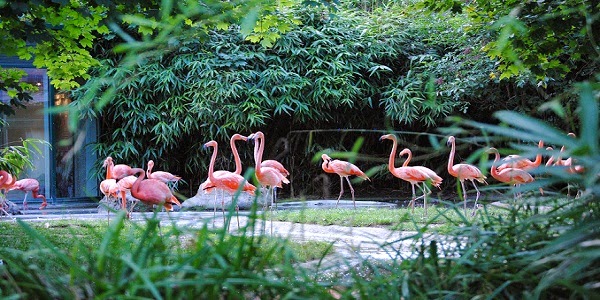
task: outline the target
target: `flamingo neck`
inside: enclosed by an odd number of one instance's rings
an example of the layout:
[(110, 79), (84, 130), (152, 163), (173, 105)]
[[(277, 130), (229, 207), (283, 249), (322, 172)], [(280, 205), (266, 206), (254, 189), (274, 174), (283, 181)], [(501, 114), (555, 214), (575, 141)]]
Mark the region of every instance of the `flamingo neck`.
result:
[(394, 173), (395, 163), (395, 158), (397, 150), (397, 140), (392, 138), (393, 144), (389, 159), (389, 163), (388, 168), (390, 172)]
[[(258, 174), (261, 171), (260, 166), (262, 162), (262, 158), (264, 145), (264, 137), (259, 135), (258, 135), (256, 139), (255, 140), (255, 161), (256, 167), (255, 165), (255, 170)], [(259, 144), (259, 140), (260, 138), (260, 142)]]
[(146, 175), (149, 179), (151, 174), (152, 174), (153, 164), (151, 164), (149, 163), (147, 167)]
[(496, 178), (497, 177), (499, 173), (496, 167), (495, 168), (496, 163), (500, 160), (500, 155), (498, 151), (496, 151), (498, 150), (494, 151), (495, 155), (495, 158), (491, 168), (490, 173), (492, 176), (492, 177)]
[(0, 170), (0, 177), (2, 177), (2, 179), (0, 181), (0, 185), (4, 185), (9, 179), (8, 172), (4, 171), (5, 170)]
[(235, 143), (235, 140), (232, 136), (232, 138), (230, 141), (230, 145), (234, 156), (235, 166), (235, 173), (237, 174), (241, 174), (242, 170), (242, 166), (240, 157)]
[[(534, 166), (540, 166), (542, 161), (542, 157), (541, 150), (540, 151), (536, 156), (534, 163), (533, 161)], [(539, 149), (541, 149), (544, 147), (544, 144), (542, 140), (540, 140), (538, 146)]]
[(113, 179), (112, 173), (114, 164), (112, 161), (109, 161), (109, 164), (108, 162), (106, 168), (107, 170), (106, 179)]
[(409, 149), (408, 151), (408, 156), (404, 163), (403, 162), (403, 167), (407, 167), (409, 163), (412, 158), (412, 153)]
[(448, 173), (452, 175), (452, 176), (456, 176), (458, 174), (454, 171), (453, 167), (454, 163), (455, 147), (455, 142), (456, 141), (452, 140), (451, 145), (451, 151), (449, 157), (447, 168)]
[(137, 194), (139, 191), (141, 182), (145, 179), (146, 171), (140, 168), (136, 168), (131, 171), (135, 171), (135, 174), (139, 174), (137, 178), (133, 184), (132, 185), (131, 190), (132, 196), (134, 192), (135, 193)]
[(208, 171), (208, 176), (210, 180), (210, 181), (214, 183), (216, 180), (213, 173), (214, 171), (214, 164), (216, 160), (217, 154), (218, 148), (217, 150), (217, 145), (214, 145), (214, 149), (211, 158)]

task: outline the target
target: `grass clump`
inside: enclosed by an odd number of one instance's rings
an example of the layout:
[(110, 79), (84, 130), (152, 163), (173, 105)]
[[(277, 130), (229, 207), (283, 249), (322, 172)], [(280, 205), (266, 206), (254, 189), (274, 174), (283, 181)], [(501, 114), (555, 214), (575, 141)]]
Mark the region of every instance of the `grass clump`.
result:
[(4, 297), (13, 296), (47, 298), (92, 298), (139, 297), (160, 299), (165, 298), (273, 298), (277, 295), (313, 294), (317, 297), (326, 291), (314, 282), (295, 287), (288, 283), (292, 281), (306, 281), (310, 274), (302, 274), (293, 267), (296, 263), (325, 256), (330, 246), (326, 243), (313, 242), (306, 244), (294, 243), (286, 240), (250, 235), (233, 236), (221, 229), (211, 231), (205, 226), (198, 230), (183, 229), (173, 225), (160, 227), (157, 218), (150, 218), (141, 224), (125, 221), (123, 212), (107, 227), (106, 222), (78, 222), (70, 224), (61, 222), (27, 223), (20, 221), (16, 224), (2, 223), (4, 233), (0, 254), (3, 263), (0, 267), (0, 275), (5, 279), (0, 282), (0, 294)]

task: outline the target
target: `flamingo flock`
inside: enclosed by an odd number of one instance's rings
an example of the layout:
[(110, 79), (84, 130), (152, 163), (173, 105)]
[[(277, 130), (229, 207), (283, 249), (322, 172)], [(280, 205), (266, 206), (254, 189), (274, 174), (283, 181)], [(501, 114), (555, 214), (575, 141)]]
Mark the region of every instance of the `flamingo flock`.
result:
[[(244, 192), (254, 196), (257, 188), (242, 176), (242, 164), (235, 141), (246, 141), (254, 144), (254, 175), (257, 183), (267, 190), (266, 194), (271, 208), (277, 204), (276, 189), (290, 183), (289, 173), (281, 163), (275, 160), (263, 160), (265, 141), (265, 134), (259, 131), (246, 136), (235, 134), (230, 138), (230, 145), (235, 161), (236, 171), (219, 170), (215, 171), (214, 166), (218, 153), (218, 143), (214, 140), (206, 143), (204, 147), (213, 149), (206, 181), (202, 183), (201, 188), (206, 194), (218, 190), (229, 193)], [(399, 152), (399, 158), (407, 156), (401, 167), (394, 166), (398, 148), (398, 137), (392, 133), (380, 136), (379, 141), (392, 140), (392, 145), (388, 165), (389, 172), (394, 176), (411, 184), (412, 194), (410, 205), (413, 211), (416, 200), (423, 199), (424, 215), (427, 216), (427, 196), (431, 194), (430, 186), (441, 188), (442, 178), (431, 169), (424, 166), (409, 166), (412, 156), (411, 150), (406, 148)], [(528, 172), (542, 165), (542, 153), (538, 153), (533, 161), (517, 155), (509, 155), (501, 160), (498, 150), (492, 147), (486, 151), (496, 156), (490, 170), (490, 174), (495, 180), (515, 187), (532, 182), (536, 179)], [(467, 190), (466, 181), (471, 183), (476, 193), (474, 203), (475, 210), (481, 193), (477, 184), (488, 184), (487, 178), (477, 166), (466, 163), (454, 163), (456, 148), (456, 140), (454, 136), (448, 136), (447, 143), (450, 148), (447, 167), (448, 174), (456, 178), (460, 185), (465, 214), (467, 210)], [(323, 152), (321, 168), (326, 173), (339, 175), (340, 179), (340, 191), (336, 204), (336, 208), (344, 192), (344, 178), (348, 185), (355, 209), (356, 205), (354, 189), (349, 177), (356, 176), (365, 180), (371, 180), (359, 167), (350, 162), (332, 158)], [(108, 195), (114, 195), (119, 191), (123, 191), (123, 187), (119, 187), (120, 178), (130, 178), (128, 183), (123, 185), (130, 189), (137, 183), (146, 180), (139, 170), (129, 168), (125, 165), (114, 165), (110, 157), (104, 162), (107, 169), (107, 180), (116, 180), (117, 186), (111, 181), (101, 188)], [(161, 183), (162, 196), (147, 200), (140, 200), (149, 204), (161, 204), (169, 210), (175, 205), (179, 205), (175, 197), (168, 193), (166, 188), (162, 186), (172, 180), (179, 180), (180, 177), (161, 171), (151, 173), (154, 162), (150, 161), (145, 175), (149, 178)], [(570, 172), (581, 172), (582, 166), (574, 165), (571, 158), (563, 159), (559, 156), (551, 157), (546, 165), (567, 166)], [(137, 184), (136, 193), (142, 197), (148, 197), (151, 192), (141, 193), (146, 185)], [(544, 144), (541, 140), (537, 146), (543, 150)], [(416, 187), (423, 193), (417, 198)], [(221, 203), (224, 216), (224, 198)], [(141, 174), (137, 178), (132, 174)], [(515, 200), (521, 195), (515, 194)], [(125, 209), (125, 199), (122, 205)], [(215, 205), (217, 196), (215, 192)]]
[[(235, 141), (243, 141), (253, 143), (254, 173), (255, 182), (267, 191), (265, 205), (272, 207), (277, 205), (276, 189), (290, 183), (289, 172), (280, 162), (270, 159), (262, 160), (265, 147), (265, 134), (259, 131), (246, 136), (235, 134), (231, 136), (230, 145), (234, 158), (236, 167), (234, 171), (214, 170), (214, 166), (218, 152), (218, 143), (213, 140), (204, 144), (204, 148), (212, 148), (207, 178), (201, 185), (201, 190), (208, 194), (216, 190), (233, 194), (239, 192), (255, 195), (257, 187), (242, 176), (242, 164)], [(120, 206), (130, 218), (130, 212), (127, 208), (126, 192), (130, 192), (132, 196), (141, 202), (152, 206), (156, 205), (164, 207), (168, 211), (172, 211), (174, 205), (181, 205), (168, 184), (176, 183), (182, 178), (165, 171), (153, 171), (154, 161), (148, 161), (146, 170), (139, 168), (133, 168), (125, 164), (115, 164), (112, 157), (107, 157), (102, 164), (106, 169), (106, 177), (100, 184), (100, 191), (107, 197), (121, 198)], [(409, 166), (412, 155), (411, 149), (406, 148), (399, 152), (398, 157), (408, 156), (400, 167), (395, 167), (395, 160), (398, 149), (398, 137), (393, 134), (384, 134), (378, 140), (392, 140), (387, 170), (395, 177), (410, 183), (412, 191), (410, 205), (414, 213), (415, 202), (422, 197), (425, 217), (427, 213), (427, 196), (431, 194), (430, 186), (440, 188), (443, 180), (436, 172), (424, 166)], [(492, 147), (485, 152), (496, 155), (489, 174), (497, 181), (516, 187), (536, 180), (529, 172), (542, 164), (542, 152), (538, 153), (533, 161), (517, 155), (510, 155), (501, 159), (498, 150)], [(480, 193), (477, 184), (488, 184), (482, 171), (475, 165), (464, 163), (455, 164), (456, 140), (454, 136), (449, 136), (447, 140), (450, 151), (447, 167), (447, 173), (456, 178), (460, 185), (465, 213), (467, 209), (467, 189), (464, 181), (469, 181), (476, 192), (474, 204), (476, 209)], [(344, 177), (349, 187), (354, 207), (356, 208), (355, 193), (349, 177), (356, 176), (365, 180), (371, 180), (359, 167), (350, 162), (332, 158), (323, 152), (321, 168), (326, 173), (339, 175), (340, 179), (340, 191), (336, 204), (336, 208), (344, 192)], [(45, 196), (39, 193), (40, 185), (37, 180), (30, 178), (18, 180), (6, 171), (0, 170), (0, 190), (3, 194), (0, 200), (0, 212), (7, 214), (5, 209), (6, 193), (12, 190), (20, 190), (24, 192), (23, 207), (27, 210), (27, 198), (29, 191), (36, 198), (44, 200), (39, 209), (43, 209), (48, 205)], [(560, 153), (549, 158), (545, 166), (563, 166), (571, 173), (579, 173), (585, 171), (582, 166), (575, 164), (572, 158), (563, 159), (564, 147), (562, 147)], [(544, 142), (539, 140), (538, 149), (544, 149)], [(423, 193), (417, 198), (416, 187)], [(221, 204), (224, 216), (224, 201), (222, 197)], [(514, 194), (515, 201), (521, 194)], [(215, 192), (215, 216), (217, 196)], [(545, 150), (553, 150), (550, 146)], [(572, 138), (576, 135), (569, 133)]]

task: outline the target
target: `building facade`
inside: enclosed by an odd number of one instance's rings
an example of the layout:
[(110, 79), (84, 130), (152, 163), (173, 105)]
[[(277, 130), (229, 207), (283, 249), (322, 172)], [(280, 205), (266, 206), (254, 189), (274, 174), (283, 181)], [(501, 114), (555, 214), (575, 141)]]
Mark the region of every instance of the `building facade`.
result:
[[(32, 150), (34, 167), (26, 169), (17, 179), (34, 178), (40, 182), (40, 194), (46, 195), (49, 205), (74, 201), (89, 201), (98, 197), (98, 181), (94, 173), (94, 165), (97, 160), (92, 148), (97, 139), (97, 120), (82, 121), (77, 132), (70, 132), (67, 126), (68, 118), (67, 113), (49, 113), (47, 109), (57, 106), (68, 105), (71, 101), (68, 94), (56, 92), (50, 85), (46, 70), (33, 67), (31, 61), (24, 61), (17, 58), (0, 56), (0, 68), (16, 68), (24, 70), (27, 74), (24, 81), (37, 85), (40, 90), (33, 95), (33, 100), (26, 103), (26, 108), (15, 108), (15, 115), (2, 116), (8, 124), (0, 129), (0, 147), (4, 148), (12, 145), (22, 145), (22, 139), (36, 139), (46, 142), (38, 144), (42, 153)], [(23, 200), (24, 195), (23, 191), (10, 191), (6, 198), (18, 204)], [(5, 92), (0, 91), (0, 101), (8, 102), (8, 97)], [(29, 195), (27, 199), (34, 206), (37, 201)]]

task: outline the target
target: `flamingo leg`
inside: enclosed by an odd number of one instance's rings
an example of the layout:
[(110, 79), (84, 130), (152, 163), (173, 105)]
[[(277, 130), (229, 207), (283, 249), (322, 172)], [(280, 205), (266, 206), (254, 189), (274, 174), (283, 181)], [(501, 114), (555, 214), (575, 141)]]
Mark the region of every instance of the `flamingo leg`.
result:
[(238, 229), (240, 228), (239, 215), (239, 207), (236, 203), (236, 208), (235, 206), (236, 212), (236, 217), (237, 221)]
[(130, 219), (130, 215), (128, 210), (127, 209), (126, 195), (125, 191), (121, 191), (121, 207), (126, 213), (127, 220), (128, 219)]
[(216, 216), (216, 212), (217, 198), (217, 193), (215, 190), (213, 205), (214, 210), (213, 219), (213, 228), (214, 228)]
[[(26, 201), (28, 194), (27, 190), (25, 193), (25, 196), (23, 202), (23, 210), (27, 210), (28, 208), (27, 201)], [(35, 195), (34, 196), (35, 198)]]
[(471, 181), (477, 193), (476, 196), (474, 207), (474, 209), (477, 209), (477, 203), (478, 199), (480, 196), (480, 191), (478, 189), (476, 184), (474, 180)]
[(411, 183), (412, 193), (412, 199), (410, 203), (411, 209), (412, 207), (412, 213), (414, 213), (414, 204), (416, 200), (415, 184), (413, 183)]
[(464, 206), (464, 212), (466, 216), (467, 208), (467, 198), (466, 189), (464, 184), (464, 180), (462, 180), (460, 181), (462, 188), (463, 192)]
[(349, 179), (349, 177), (345, 177), (349, 185), (352, 197), (353, 203), (354, 208), (356, 209), (355, 199), (354, 190)]
[(424, 207), (425, 210), (424, 215), (426, 219), (427, 217), (427, 195), (431, 194), (431, 191), (427, 186), (425, 182), (423, 184), (423, 189)]
[(340, 184), (341, 190), (336, 203), (336, 209), (338, 205), (341, 197), (342, 196), (344, 191), (343, 184), (343, 179), (340, 175)]

